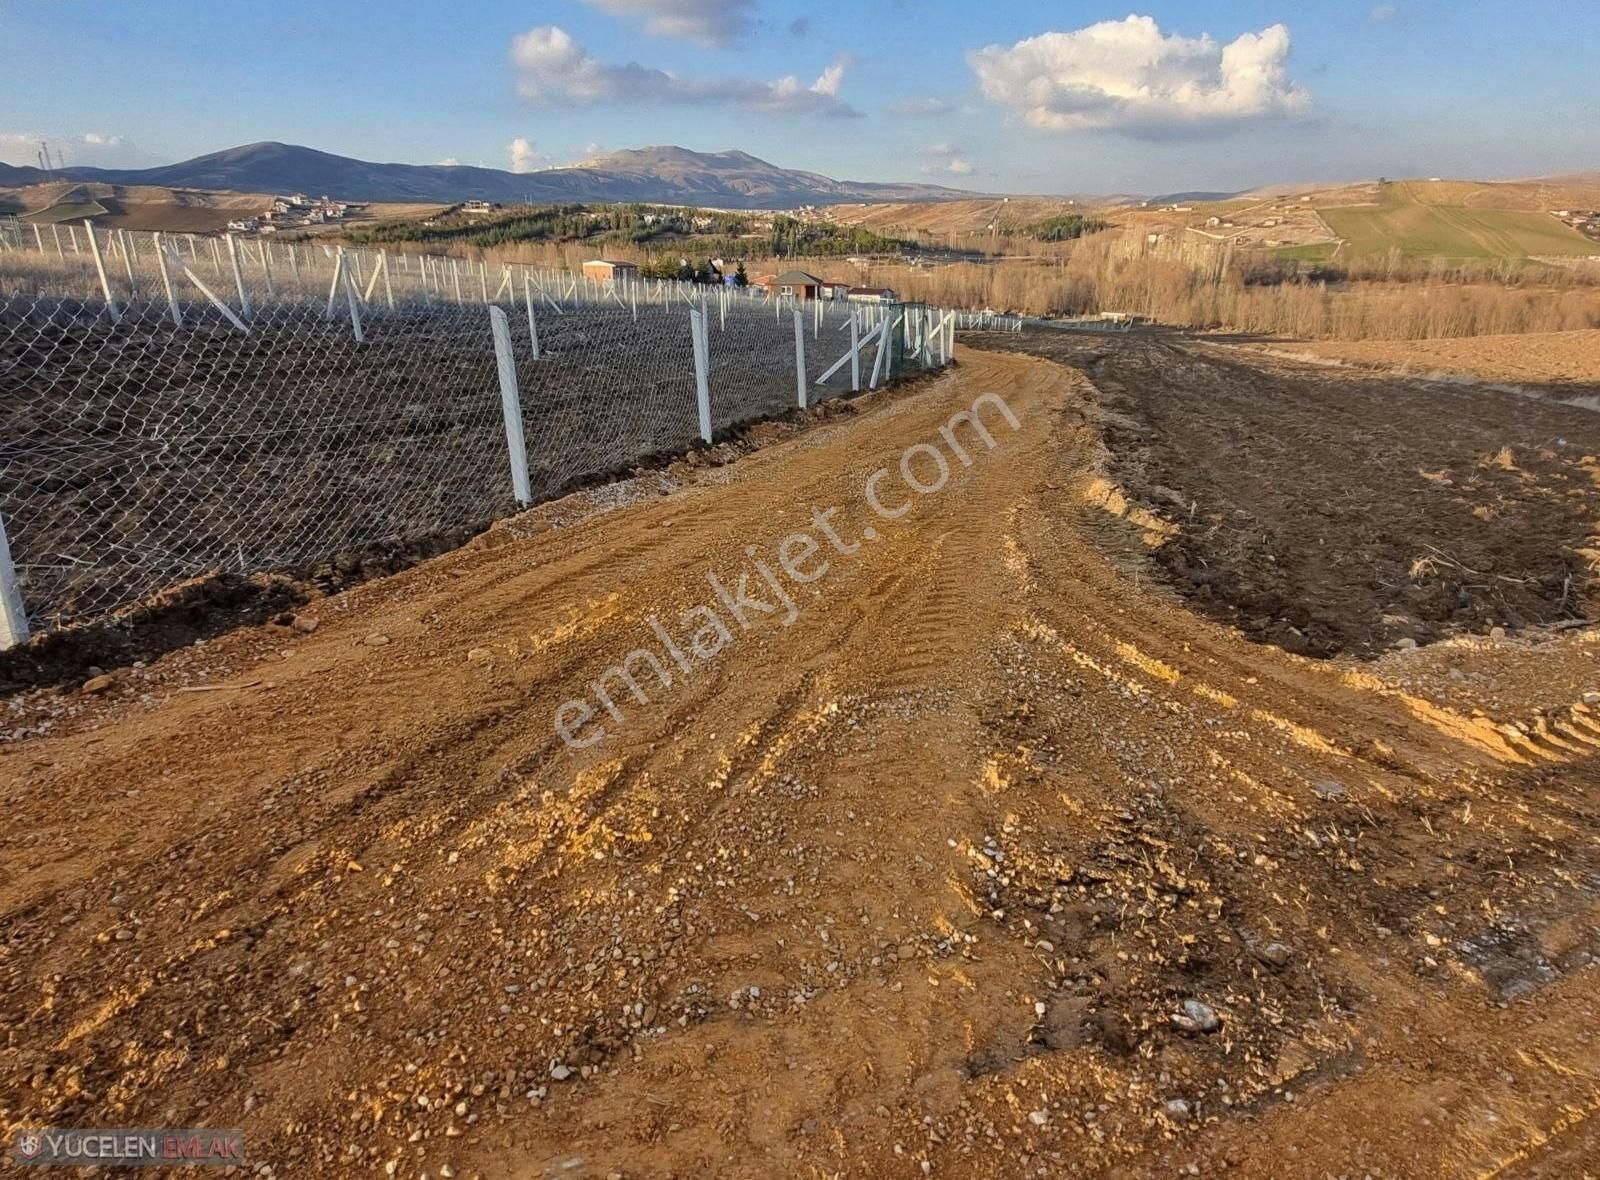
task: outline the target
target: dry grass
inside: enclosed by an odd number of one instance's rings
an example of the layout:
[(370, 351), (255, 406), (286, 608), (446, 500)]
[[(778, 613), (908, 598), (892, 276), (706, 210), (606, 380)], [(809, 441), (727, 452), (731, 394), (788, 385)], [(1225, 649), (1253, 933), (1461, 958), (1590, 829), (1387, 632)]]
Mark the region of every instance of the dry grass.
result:
[(868, 280), (893, 287), (906, 297), (947, 305), (986, 307), (1038, 315), (1074, 315), (1109, 310), (1134, 313), (1168, 325), (1307, 339), (1354, 340), (1423, 340), (1483, 335), (1567, 331), (1600, 327), (1600, 302), (1585, 274), (1553, 271), (1534, 285), (1524, 271), (1504, 282), (1483, 276), (1464, 282), (1446, 278), (1405, 281), (1318, 282), (1303, 278), (1262, 282), (1242, 265), (1197, 266), (1178, 260), (1118, 257), (1114, 239), (1085, 239), (1054, 263), (1015, 261), (922, 268), (894, 264), (869, 267)]
[[(795, 265), (826, 278), (892, 287), (904, 298), (945, 306), (1061, 316), (1120, 310), (1178, 327), (1314, 340), (1422, 340), (1600, 328), (1599, 272), (1473, 266), (1444, 268), (1398, 264), (1390, 271), (1366, 271), (1347, 281), (1324, 281), (1278, 269), (1251, 257), (1205, 262), (1129, 255), (1126, 240), (1114, 232), (1041, 248), (1033, 257), (917, 266), (899, 260), (822, 258), (750, 259), (746, 266), (751, 277)], [(490, 251), (490, 260), (576, 270), (598, 251), (593, 244), (524, 243)], [(644, 262), (651, 252), (639, 247), (615, 244), (604, 249), (606, 257)], [(459, 246), (441, 251), (477, 257), (478, 251)]]

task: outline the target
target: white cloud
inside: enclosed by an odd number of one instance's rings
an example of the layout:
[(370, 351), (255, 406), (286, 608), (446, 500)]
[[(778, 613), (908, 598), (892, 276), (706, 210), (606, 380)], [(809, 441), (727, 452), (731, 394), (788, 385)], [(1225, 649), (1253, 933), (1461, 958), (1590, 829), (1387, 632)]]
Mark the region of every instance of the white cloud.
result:
[(439, 161), (439, 166), (454, 167), (459, 166), (460, 162), (458, 158), (451, 156)]
[(723, 105), (759, 113), (856, 117), (861, 113), (837, 96), (849, 60), (843, 56), (808, 86), (792, 75), (771, 83), (753, 79), (685, 76), (631, 62), (624, 64), (608, 63), (593, 57), (562, 28), (542, 25), (512, 39), (511, 56), (519, 94), (532, 104), (551, 106), (585, 106), (606, 103), (666, 103), (684, 105)]
[(510, 170), (514, 173), (526, 173), (535, 171), (549, 163), (553, 159), (548, 155), (537, 152), (534, 143), (527, 138), (518, 136), (508, 146), (510, 161)]
[(1105, 21), (1070, 32), (1051, 32), (1017, 42), (1009, 48), (994, 45), (968, 55), (985, 97), (1018, 111), (1031, 126), (1060, 131), (1108, 130), (1139, 136), (1160, 136), (1188, 129), (1216, 128), (1303, 112), (1309, 105), (1309, 94), (1286, 77), (1285, 68), (1290, 48), (1289, 30), (1280, 23), (1221, 45), (1208, 35), (1193, 38), (1163, 34), (1155, 19), (1132, 15), (1122, 21)]
[(148, 167), (161, 161), (119, 135), (91, 131), (72, 135), (32, 132), (0, 133), (0, 160), (19, 166), (38, 166), (41, 141), (48, 144), (52, 168), (96, 167), (114, 169), (132, 169)]
[(953, 108), (947, 101), (934, 97), (905, 98), (891, 103), (888, 108), (891, 113), (902, 116), (917, 117), (932, 117), (949, 113)]
[(923, 167), (921, 171), (925, 174), (946, 173), (959, 176), (969, 175), (974, 171), (973, 166), (963, 155), (963, 149), (958, 146), (947, 143), (934, 143), (925, 149), (925, 154), (935, 159), (935, 164)]
[(1385, 3), (1374, 6), (1371, 11), (1371, 20), (1382, 23), (1391, 21), (1397, 13), (1394, 5)]
[(687, 39), (705, 45), (724, 45), (746, 31), (755, 0), (586, 0), (593, 6), (616, 15), (644, 18), (647, 32), (655, 35)]

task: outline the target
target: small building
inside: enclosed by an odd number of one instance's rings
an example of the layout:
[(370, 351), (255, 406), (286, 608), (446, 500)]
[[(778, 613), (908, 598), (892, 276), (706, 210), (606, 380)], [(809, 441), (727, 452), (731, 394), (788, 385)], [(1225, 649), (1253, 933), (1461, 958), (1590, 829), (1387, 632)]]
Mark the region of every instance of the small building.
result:
[(886, 304), (896, 302), (896, 294), (893, 289), (868, 287), (851, 287), (848, 292), (846, 297), (849, 302)]
[(848, 299), (851, 285), (848, 281), (832, 281), (824, 280), (820, 289), (819, 298), (831, 301), (844, 301)]
[(602, 282), (629, 281), (637, 278), (638, 266), (631, 262), (596, 259), (584, 262), (582, 267), (583, 277)]
[(501, 208), (500, 203), (483, 200), (469, 200), (462, 205), (463, 213), (472, 214), (486, 214), (494, 212)]
[(810, 300), (819, 298), (824, 280), (801, 270), (788, 270), (767, 278), (763, 283), (770, 293), (799, 299)]

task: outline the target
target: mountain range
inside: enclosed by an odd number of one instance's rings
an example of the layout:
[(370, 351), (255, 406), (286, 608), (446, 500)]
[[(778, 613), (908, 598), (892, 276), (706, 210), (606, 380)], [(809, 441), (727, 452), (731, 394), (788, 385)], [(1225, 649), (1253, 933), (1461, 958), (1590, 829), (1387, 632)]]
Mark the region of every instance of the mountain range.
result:
[(704, 153), (673, 146), (623, 150), (577, 165), (524, 173), (470, 166), (371, 163), (295, 145), (266, 141), (208, 154), (175, 164), (139, 169), (64, 168), (46, 173), (38, 167), (0, 164), (0, 186), (17, 187), (49, 181), (136, 185), (259, 193), (303, 192), (351, 201), (452, 203), (473, 199), (503, 202), (638, 201), (736, 208), (780, 208), (808, 204), (951, 200), (978, 195), (937, 185), (839, 181), (816, 173), (782, 168), (741, 151)]

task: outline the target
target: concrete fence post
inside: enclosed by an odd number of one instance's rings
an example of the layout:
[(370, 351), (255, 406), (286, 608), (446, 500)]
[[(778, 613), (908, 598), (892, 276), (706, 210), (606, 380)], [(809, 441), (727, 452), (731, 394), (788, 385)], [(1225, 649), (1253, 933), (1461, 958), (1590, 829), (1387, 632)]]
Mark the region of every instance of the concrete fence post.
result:
[(132, 242), (126, 230), (117, 230), (118, 241), (120, 245), (130, 289), (130, 300), (138, 295), (138, 284), (134, 266)]
[(514, 495), (520, 505), (525, 507), (533, 503), (514, 354), (508, 320), (503, 309), (492, 305), (488, 308), (495, 353)]
[(183, 327), (183, 318), (169, 269), (167, 252), (168, 246), (158, 232), (155, 236), (156, 257), (160, 277), (169, 307), (169, 312), (175, 327)]
[(121, 312), (112, 294), (98, 240), (91, 221), (86, 219), (85, 224), (89, 245), (104, 298), (109, 312), (114, 323), (120, 323)]
[(793, 312), (797, 393), (797, 407), (801, 410), (807, 409), (807, 389), (805, 359), (805, 329), (803, 313), (797, 308)]
[(532, 278), (524, 271), (524, 297), (531, 344), (531, 356), (534, 361), (540, 359), (540, 347), (533, 300)]
[(29, 637), (29, 627), (5, 528), (3, 516), (0, 516), (0, 648), (9, 648), (26, 642)]
[(251, 308), (242, 273), (237, 242), (232, 234), (227, 234), (225, 238), (226, 249), (240, 304), (240, 316), (248, 319), (251, 315)]
[(708, 444), (712, 441), (712, 424), (708, 378), (709, 360), (706, 327), (700, 312), (696, 309), (690, 309), (690, 319), (695, 373), (698, 421), (701, 439)]
[(852, 392), (859, 393), (861, 389), (860, 328), (860, 317), (856, 312), (852, 312), (850, 320), (851, 369)]

